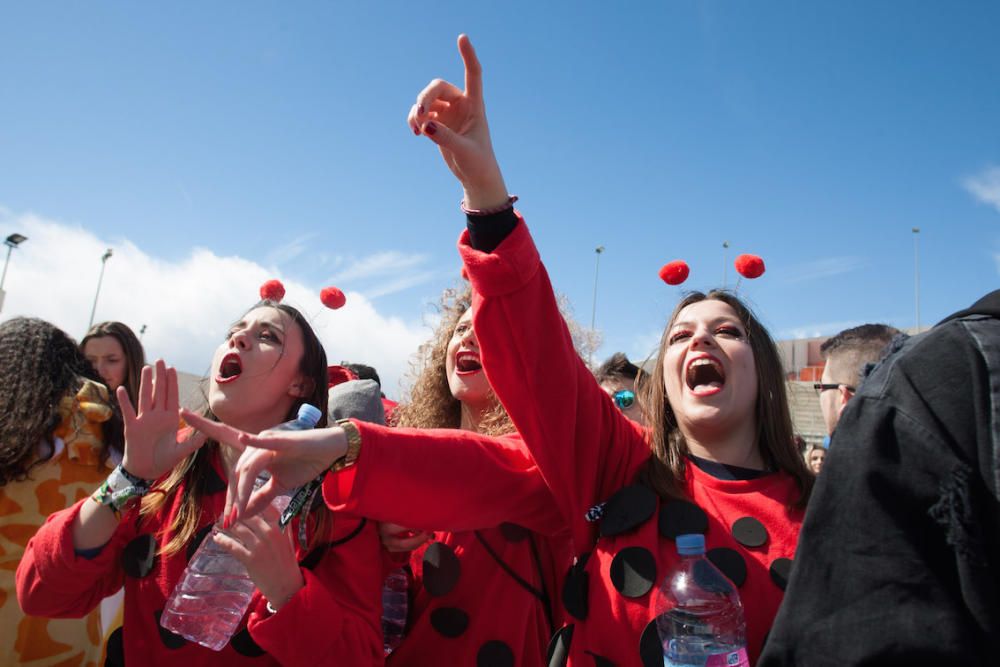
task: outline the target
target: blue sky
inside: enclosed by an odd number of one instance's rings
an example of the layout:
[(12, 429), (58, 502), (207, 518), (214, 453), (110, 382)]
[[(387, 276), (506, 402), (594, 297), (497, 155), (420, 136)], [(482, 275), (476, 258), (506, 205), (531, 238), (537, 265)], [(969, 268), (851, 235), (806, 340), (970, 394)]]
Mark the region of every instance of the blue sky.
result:
[[(0, 30), (5, 56), (0, 63), (0, 235), (11, 233), (30, 216), (85, 232), (96, 245), (135, 249), (149, 266), (199, 271), (195, 248), (252, 265), (309, 289), (335, 283), (387, 321), (408, 329), (395, 349), (369, 353), (381, 363), (403, 367), (428, 304), (457, 277), (460, 190), (427, 140), (410, 135), (404, 119), (416, 93), (434, 76), (462, 81), (454, 37), (469, 33), (484, 65), (487, 105), (498, 155), (558, 289), (567, 295), (584, 325), (591, 320), (596, 246), (602, 245), (595, 320), (606, 341), (598, 357), (620, 348), (638, 357), (652, 345), (680, 291), (662, 284), (655, 273), (664, 262), (683, 257), (693, 269), (685, 288), (715, 287), (737, 252), (757, 252), (769, 266), (764, 277), (741, 286), (776, 336), (826, 334), (865, 320), (914, 325), (914, 227), (919, 227), (921, 323), (934, 322), (997, 287), (1000, 261), (1000, 8), (996, 3), (874, 2), (634, 2), (576, 2), (434, 3), (24, 3), (4, 7)], [(16, 269), (51, 252), (29, 240), (12, 260), (3, 315), (40, 314), (58, 321), (46, 294)], [(98, 319), (122, 319), (139, 326), (130, 302), (144, 297), (116, 257), (109, 261)], [(142, 322), (171, 336), (144, 340), (154, 356), (176, 354), (182, 337), (218, 325), (210, 321), (165, 322), (147, 308)], [(50, 270), (72, 270), (87, 308), (60, 323), (79, 336), (101, 260), (99, 250)], [(176, 295), (188, 303), (212, 299), (214, 277), (207, 274), (194, 293)], [(256, 293), (256, 282), (223, 315), (231, 320)]]

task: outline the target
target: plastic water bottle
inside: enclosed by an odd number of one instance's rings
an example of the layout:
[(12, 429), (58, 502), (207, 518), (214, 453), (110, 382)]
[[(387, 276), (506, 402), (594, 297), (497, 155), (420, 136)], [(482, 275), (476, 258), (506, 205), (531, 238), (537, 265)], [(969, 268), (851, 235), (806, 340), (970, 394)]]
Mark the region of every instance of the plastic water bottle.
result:
[(655, 606), (657, 627), (663, 651), (665, 667), (749, 667), (746, 645), (746, 629), (742, 604), (734, 584), (705, 557), (704, 535), (689, 534), (676, 537), (676, 544), (680, 560), (676, 568), (667, 575), (658, 589)]
[[(225, 647), (235, 632), (247, 610), (255, 588), (243, 564), (215, 543), (213, 536), (222, 530), (219, 520), (197, 549), (167, 602), (160, 619), (162, 627), (193, 642), (217, 651)], [(269, 430), (308, 430), (315, 427), (322, 414), (318, 408), (304, 403), (299, 410), (297, 419), (279, 425)], [(259, 488), (270, 477), (264, 472), (255, 482), (255, 488)], [(280, 511), (289, 500), (285, 496), (274, 500)]]
[(382, 590), (382, 603), (383, 607), (382, 622), (382, 627), (384, 643), (384, 654), (387, 656), (399, 646), (404, 638), (408, 613), (408, 591), (409, 581), (405, 569), (401, 567), (390, 573), (385, 579)]

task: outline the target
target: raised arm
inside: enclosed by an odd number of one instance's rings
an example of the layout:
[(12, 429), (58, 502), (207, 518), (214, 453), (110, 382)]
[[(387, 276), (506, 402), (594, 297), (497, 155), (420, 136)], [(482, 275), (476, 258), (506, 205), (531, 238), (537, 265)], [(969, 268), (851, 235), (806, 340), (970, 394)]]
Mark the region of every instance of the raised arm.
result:
[[(518, 437), (495, 438), (455, 429), (396, 429), (354, 420), (360, 440), (353, 464), (327, 475), (323, 485), (324, 498), (332, 509), (415, 528), (456, 531), (486, 528), (510, 521), (544, 534), (555, 534), (564, 529), (564, 520), (554, 508), (554, 499), (532, 458)], [(246, 449), (236, 467), (239, 486), (244, 478), (253, 480), (262, 469), (271, 472), (275, 489), (288, 490), (310, 481), (347, 453), (346, 437), (341, 427), (298, 432), (267, 432), (254, 436), (184, 413), (191, 423), (214, 439)], [(254, 498), (247, 513), (261, 507), (260, 498), (267, 498), (268, 487), (261, 487), (264, 494)], [(239, 515), (248, 502), (241, 498), (234, 500)]]
[(649, 453), (642, 430), (619, 413), (577, 354), (536, 249), (524, 223), (516, 216), (491, 144), (482, 93), (482, 70), (467, 37), (461, 36), (458, 44), (466, 69), (465, 91), (437, 79), (421, 92), (407, 120), (411, 126), (437, 144), (448, 166), (462, 184), (470, 226), (459, 245), (474, 292), (475, 329), (479, 338), (483, 364), (492, 387), (508, 411), (578, 539), (591, 533), (584, 519), (585, 511), (631, 481)]

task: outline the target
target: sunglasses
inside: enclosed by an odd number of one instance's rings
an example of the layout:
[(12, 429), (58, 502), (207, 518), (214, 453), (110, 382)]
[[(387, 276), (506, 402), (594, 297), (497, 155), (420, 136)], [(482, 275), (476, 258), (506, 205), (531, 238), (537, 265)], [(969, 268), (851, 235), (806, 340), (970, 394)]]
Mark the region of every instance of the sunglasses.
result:
[(814, 383), (813, 387), (817, 394), (817, 395), (821, 395), (823, 391), (837, 389), (843, 386), (846, 389), (851, 392), (855, 392), (855, 387), (838, 383)]
[(635, 393), (632, 390), (624, 389), (615, 392), (612, 396), (615, 405), (620, 409), (628, 409), (635, 403), (636, 397)]

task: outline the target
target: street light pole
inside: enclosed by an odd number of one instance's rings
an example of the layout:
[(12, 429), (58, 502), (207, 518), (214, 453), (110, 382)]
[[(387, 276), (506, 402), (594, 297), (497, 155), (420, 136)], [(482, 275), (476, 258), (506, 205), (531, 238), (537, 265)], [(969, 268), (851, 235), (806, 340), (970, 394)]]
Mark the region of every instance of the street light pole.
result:
[(112, 249), (108, 248), (101, 258), (102, 264), (99, 279), (88, 326), (88, 331), (92, 327), (96, 310), (98, 299), (100, 292), (107, 260), (112, 256)]
[[(599, 246), (595, 248), (596, 257), (595, 268), (595, 277), (592, 307), (591, 332), (595, 331), (596, 315), (596, 303), (598, 282), (599, 266), (600, 257), (605, 249), (604, 246)], [(593, 349), (590, 349), (588, 362), (592, 367), (593, 363)]]
[(915, 309), (916, 333), (919, 333), (920, 325), (920, 309), (919, 286), (919, 262), (918, 243), (920, 227), (913, 227), (912, 230), (914, 242), (914, 276), (915, 298)]
[(0, 310), (2, 308), (5, 295), (3, 287), (12, 250), (28, 238), (18, 233), (14, 233), (9, 235), (3, 242), (8, 248), (2, 274), (0, 277)]

